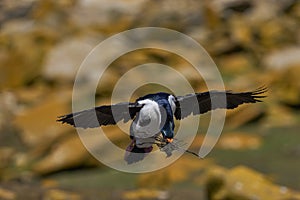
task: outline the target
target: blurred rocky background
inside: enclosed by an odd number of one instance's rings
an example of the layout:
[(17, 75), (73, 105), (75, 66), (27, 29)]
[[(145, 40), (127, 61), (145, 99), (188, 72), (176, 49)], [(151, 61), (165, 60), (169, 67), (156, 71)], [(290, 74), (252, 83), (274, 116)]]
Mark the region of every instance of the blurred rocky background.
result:
[[(294, 0), (185, 0), (114, 0), (0, 0), (0, 199), (10, 200), (17, 199), (39, 199), (50, 200), (73, 199), (208, 199), (224, 200), (247, 199), (300, 199), (300, 132), (300, 0)], [(131, 174), (119, 172), (106, 167), (93, 158), (82, 144), (76, 132), (72, 127), (56, 123), (56, 117), (71, 111), (72, 99), (72, 89), (77, 70), (85, 57), (97, 44), (112, 35), (132, 28), (152, 26), (170, 28), (191, 36), (205, 48), (217, 64), (222, 74), (226, 88), (238, 91), (251, 90), (265, 84), (269, 87), (268, 96), (263, 103), (244, 106), (228, 112), (225, 127), (219, 142), (212, 152), (203, 161), (186, 154), (168, 168), (146, 174)], [(172, 66), (186, 76), (196, 91), (204, 91), (205, 83), (182, 58), (168, 52), (153, 50), (141, 50), (124, 55), (112, 63), (97, 91), (96, 98), (97, 104), (109, 102), (112, 88), (122, 74), (137, 65), (151, 62), (155, 62)], [(195, 151), (199, 150), (210, 115), (201, 117), (199, 133), (191, 147)], [(109, 137), (113, 142), (122, 146), (128, 142), (128, 138), (121, 134), (118, 128), (108, 127)], [(140, 90), (141, 94), (155, 91), (156, 87), (145, 87)]]

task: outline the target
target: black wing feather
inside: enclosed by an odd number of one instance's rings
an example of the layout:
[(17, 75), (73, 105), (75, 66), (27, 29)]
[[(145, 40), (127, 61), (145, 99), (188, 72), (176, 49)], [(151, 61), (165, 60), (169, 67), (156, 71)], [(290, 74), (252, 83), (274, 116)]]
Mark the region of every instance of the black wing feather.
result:
[[(244, 103), (252, 103), (261, 102), (260, 99), (266, 97), (261, 95), (267, 91), (267, 87), (262, 87), (250, 92), (246, 92), (236, 93), (229, 91), (223, 92), (225, 91), (213, 91), (200, 93), (190, 94), (183, 96), (177, 96), (176, 109), (174, 114), (176, 119), (179, 120), (184, 118), (192, 114), (196, 115), (205, 113), (211, 110), (220, 108), (227, 109), (231, 109), (235, 108)], [(226, 98), (226, 102), (224, 101)], [(212, 103), (210, 103), (213, 102), (213, 106)]]
[(88, 128), (92, 128), (109, 125), (113, 125), (117, 123), (122, 120), (126, 123), (127, 122), (135, 117), (136, 113), (140, 111), (143, 106), (142, 104), (123, 102), (125, 103), (120, 103), (112, 105), (107, 105), (101, 106), (86, 110), (80, 111), (81, 112), (72, 113), (58, 117), (57, 121), (60, 122), (69, 124), (75, 127)]

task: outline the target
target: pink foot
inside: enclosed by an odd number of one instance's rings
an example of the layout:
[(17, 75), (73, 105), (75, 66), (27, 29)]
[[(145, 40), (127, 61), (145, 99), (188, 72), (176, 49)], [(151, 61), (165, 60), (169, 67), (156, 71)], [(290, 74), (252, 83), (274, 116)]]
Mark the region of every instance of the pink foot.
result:
[(132, 139), (130, 144), (127, 146), (126, 151), (131, 152), (135, 145), (135, 141), (136, 140)]
[(135, 143), (135, 140), (132, 140), (130, 144), (127, 146), (126, 151), (124, 157), (125, 161), (129, 164), (131, 164), (139, 161), (144, 159), (145, 156), (153, 150), (153, 148), (152, 146), (145, 148), (138, 148)]

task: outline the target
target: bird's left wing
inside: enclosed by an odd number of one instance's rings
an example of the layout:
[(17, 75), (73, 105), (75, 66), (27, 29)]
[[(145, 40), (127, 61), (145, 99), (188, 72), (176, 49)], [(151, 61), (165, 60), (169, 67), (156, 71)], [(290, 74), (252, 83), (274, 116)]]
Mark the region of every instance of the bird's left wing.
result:
[(267, 91), (267, 87), (261, 87), (251, 92), (244, 92), (236, 93), (229, 91), (214, 91), (199, 93), (191, 94), (183, 96), (178, 96), (176, 102), (176, 109), (174, 113), (176, 119), (179, 120), (184, 118), (188, 116), (193, 113), (193, 115), (202, 114), (212, 110), (220, 108), (231, 109), (235, 108), (244, 103), (253, 103), (260, 102), (260, 99), (266, 96), (260, 95)]
[(72, 113), (58, 117), (57, 121), (60, 122), (69, 124), (75, 127), (86, 128), (92, 128), (109, 125), (113, 125), (117, 123), (122, 120), (125, 122), (127, 122), (135, 117), (136, 113), (140, 111), (143, 106), (143, 104), (123, 102), (124, 103), (120, 103), (112, 105), (107, 105), (101, 106), (86, 110), (80, 111), (81, 112)]

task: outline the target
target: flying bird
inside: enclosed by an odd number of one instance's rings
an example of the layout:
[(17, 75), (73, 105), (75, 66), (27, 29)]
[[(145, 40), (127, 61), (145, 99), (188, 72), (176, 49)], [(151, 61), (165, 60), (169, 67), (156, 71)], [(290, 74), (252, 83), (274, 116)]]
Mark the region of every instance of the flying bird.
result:
[[(211, 91), (189, 94), (182, 96), (176, 96), (172, 94), (161, 92), (153, 94), (148, 94), (139, 98), (134, 102), (124, 102), (111, 105), (105, 105), (78, 112), (72, 113), (58, 117), (57, 121), (69, 124), (75, 127), (86, 128), (95, 128), (101, 126), (114, 125), (123, 120), (124, 123), (133, 120), (130, 127), (130, 134), (131, 142), (127, 148), (124, 158), (128, 164), (142, 160), (147, 154), (151, 152), (153, 148), (152, 144), (156, 144), (160, 147), (173, 143), (175, 123), (174, 125), (174, 119), (181, 120), (191, 115), (197, 115), (205, 113), (211, 110), (220, 109), (233, 109), (244, 103), (252, 103), (261, 102), (261, 98), (267, 97), (263, 93), (267, 92), (267, 87), (261, 87), (253, 91), (245, 92), (219, 91)], [(166, 152), (168, 156), (170, 154)]]

